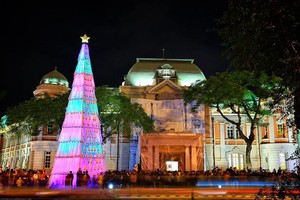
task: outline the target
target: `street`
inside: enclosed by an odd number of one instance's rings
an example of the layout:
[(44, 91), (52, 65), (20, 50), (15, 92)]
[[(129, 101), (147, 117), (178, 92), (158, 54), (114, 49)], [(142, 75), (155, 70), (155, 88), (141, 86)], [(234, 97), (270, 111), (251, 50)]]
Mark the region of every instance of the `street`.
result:
[(195, 188), (143, 188), (138, 187), (132, 188), (102, 189), (94, 188), (74, 188), (56, 189), (42, 188), (40, 189), (36, 188), (24, 187), (22, 188), (4, 188), (0, 194), (0, 198), (9, 200), (16, 199), (22, 200), (37, 199), (83, 199), (152, 199), (219, 199), (254, 199), (256, 193), (258, 192), (259, 188), (251, 187), (227, 188), (193, 187)]

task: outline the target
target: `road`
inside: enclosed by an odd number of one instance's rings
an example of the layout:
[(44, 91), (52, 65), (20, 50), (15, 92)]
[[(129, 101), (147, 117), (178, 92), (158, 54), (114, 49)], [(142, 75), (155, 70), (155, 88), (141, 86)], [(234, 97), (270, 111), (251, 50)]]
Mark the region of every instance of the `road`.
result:
[(250, 187), (228, 188), (217, 188), (203, 187), (183, 188), (185, 187), (177, 188), (142, 188), (138, 187), (132, 188), (103, 189), (89, 188), (82, 188), (78, 189), (76, 188), (60, 189), (38, 188), (24, 187), (22, 188), (3, 188), (0, 194), (0, 199), (5, 200), (9, 200), (16, 199), (20, 200), (41, 199), (49, 200), (58, 199), (56, 200), (64, 199), (68, 199), (72, 200), (79, 199), (84, 199), (88, 200), (97, 199), (170, 199), (207, 199), (205, 200), (214, 199), (254, 199), (255, 196), (260, 188)]

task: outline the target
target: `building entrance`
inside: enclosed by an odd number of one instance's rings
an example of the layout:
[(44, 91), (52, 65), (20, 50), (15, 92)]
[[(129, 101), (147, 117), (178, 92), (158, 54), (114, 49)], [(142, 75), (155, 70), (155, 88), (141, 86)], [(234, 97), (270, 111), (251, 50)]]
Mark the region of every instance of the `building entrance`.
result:
[(184, 171), (185, 169), (185, 158), (184, 147), (182, 146), (161, 146), (159, 149), (159, 162), (160, 170), (173, 171)]

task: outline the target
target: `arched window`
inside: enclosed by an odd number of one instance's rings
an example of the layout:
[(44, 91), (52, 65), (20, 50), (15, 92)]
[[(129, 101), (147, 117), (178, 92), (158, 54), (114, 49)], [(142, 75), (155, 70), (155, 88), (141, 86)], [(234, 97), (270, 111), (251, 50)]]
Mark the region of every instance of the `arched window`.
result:
[(231, 167), (234, 168), (235, 167), (240, 170), (244, 169), (244, 155), (239, 153), (230, 153), (227, 155), (228, 157), (227, 156), (228, 160), (228, 164), (229, 166), (227, 167)]
[(284, 170), (286, 169), (286, 160), (285, 153), (280, 153), (279, 156), (279, 165), (283, 171)]

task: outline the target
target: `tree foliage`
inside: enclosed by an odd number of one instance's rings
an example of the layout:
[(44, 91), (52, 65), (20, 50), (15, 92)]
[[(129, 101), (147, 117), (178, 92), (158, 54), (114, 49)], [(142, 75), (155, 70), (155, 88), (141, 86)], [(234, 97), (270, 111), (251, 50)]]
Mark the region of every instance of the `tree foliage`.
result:
[(53, 98), (46, 95), (45, 98), (40, 99), (32, 98), (23, 102), (16, 106), (10, 107), (6, 110), (7, 121), (7, 125), (11, 126), (11, 132), (15, 133), (18, 135), (25, 133), (28, 134), (36, 134), (38, 127), (43, 126), (47, 126), (50, 121), (55, 121), (58, 129), (60, 128), (64, 119), (65, 109), (67, 105), (67, 101), (69, 93)]
[[(221, 18), (217, 20), (218, 27), (217, 31), (222, 39), (225, 49), (224, 54), (230, 62), (232, 67), (238, 69), (244, 69), (256, 72), (263, 71), (270, 75), (273, 74), (280, 77), (285, 81), (281, 82), (290, 90), (293, 95), (287, 95), (284, 93), (278, 93), (273, 98), (278, 98), (282, 99), (289, 98), (294, 98), (295, 120), (297, 127), (300, 127), (300, 76), (300, 1), (296, 0), (229, 0), (227, 9)], [(274, 104), (275, 107), (280, 104)], [(280, 94), (285, 94), (281, 96)]]
[[(184, 99), (186, 103), (192, 103), (194, 110), (201, 104), (206, 104), (213, 108), (227, 121), (236, 126), (238, 132), (240, 136), (246, 143), (246, 163), (248, 167), (251, 167), (250, 152), (251, 154), (252, 144), (255, 138), (255, 130), (260, 124), (263, 117), (270, 114), (266, 101), (280, 85), (281, 79), (274, 77), (270, 77), (263, 73), (258, 74), (245, 71), (234, 71), (230, 72), (217, 73), (216, 75), (210, 77), (206, 80), (196, 83), (184, 91)], [(251, 123), (250, 130), (250, 134), (244, 133), (241, 126), (244, 121)], [(230, 109), (232, 113), (236, 115), (237, 119), (228, 118), (224, 112), (225, 109)]]
[(96, 93), (98, 101), (101, 122), (104, 127), (105, 136), (104, 139), (105, 140), (113, 134), (118, 133), (120, 128), (121, 128), (123, 132), (128, 134), (129, 138), (130, 136), (132, 126), (142, 127), (145, 133), (152, 131), (154, 127), (153, 122), (149, 116), (145, 113), (144, 109), (140, 105), (136, 103), (132, 103), (130, 99), (116, 89), (109, 88), (106, 86), (101, 86), (96, 88)]
[[(95, 89), (100, 119), (101, 123), (103, 124), (106, 135), (104, 135), (104, 140), (110, 137), (114, 133), (116, 133), (117, 128), (121, 127), (123, 131), (130, 133), (130, 129), (133, 125), (143, 127), (144, 133), (153, 130), (153, 123), (149, 116), (144, 111), (142, 107), (138, 104), (130, 102), (130, 99), (123, 95), (116, 89), (109, 88), (106, 86), (100, 86)], [(38, 99), (32, 98), (23, 102), (16, 106), (10, 107), (6, 110), (7, 124), (11, 128), (10, 132), (19, 135), (26, 133), (27, 134), (36, 134), (38, 127), (48, 125), (49, 121), (55, 121), (56, 127), (58, 130), (62, 126), (70, 93), (67, 93), (54, 98), (53, 97), (45, 96), (45, 98)]]

